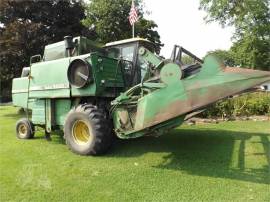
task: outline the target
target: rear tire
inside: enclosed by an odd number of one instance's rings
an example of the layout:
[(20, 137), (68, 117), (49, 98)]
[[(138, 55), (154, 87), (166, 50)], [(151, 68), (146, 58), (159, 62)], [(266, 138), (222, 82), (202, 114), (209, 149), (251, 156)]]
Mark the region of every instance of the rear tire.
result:
[(107, 118), (105, 111), (94, 106), (90, 104), (82, 104), (71, 110), (68, 114), (65, 122), (64, 129), (64, 135), (67, 144), (70, 149), (75, 153), (82, 155), (99, 155), (104, 153), (110, 148), (113, 139), (112, 130), (110, 122)]
[(16, 132), (17, 138), (22, 139), (30, 139), (34, 137), (35, 129), (33, 123), (29, 120), (25, 118), (23, 118), (19, 120), (16, 124)]

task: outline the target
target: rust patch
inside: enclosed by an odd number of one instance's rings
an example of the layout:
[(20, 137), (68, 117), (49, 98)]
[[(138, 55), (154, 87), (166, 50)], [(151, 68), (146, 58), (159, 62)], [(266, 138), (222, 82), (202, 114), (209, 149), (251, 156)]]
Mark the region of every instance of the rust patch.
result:
[(128, 112), (126, 111), (119, 111), (118, 113), (120, 120), (123, 125), (127, 125), (128, 123)]
[(223, 69), (223, 72), (234, 73), (246, 73), (251, 74), (258, 73), (262, 75), (263, 74), (270, 75), (270, 72), (265, 71), (261, 71), (252, 69), (245, 68), (233, 67), (227, 67)]
[(191, 106), (189, 104), (189, 100), (181, 101), (179, 100), (172, 103), (167, 107), (162, 109), (150, 120), (146, 121), (141, 129), (153, 126), (168, 120), (175, 117), (179, 116), (182, 114), (186, 113), (186, 112), (191, 110)]

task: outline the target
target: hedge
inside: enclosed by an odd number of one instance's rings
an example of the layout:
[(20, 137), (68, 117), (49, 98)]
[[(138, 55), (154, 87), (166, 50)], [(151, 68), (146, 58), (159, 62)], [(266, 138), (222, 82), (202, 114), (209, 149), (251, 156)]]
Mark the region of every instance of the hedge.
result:
[(224, 117), (222, 118), (231, 117), (243, 116), (262, 115), (270, 115), (270, 93), (268, 92), (257, 92), (255, 93), (249, 93), (236, 97), (228, 99), (225, 100), (217, 103), (211, 106), (199, 116), (209, 118)]

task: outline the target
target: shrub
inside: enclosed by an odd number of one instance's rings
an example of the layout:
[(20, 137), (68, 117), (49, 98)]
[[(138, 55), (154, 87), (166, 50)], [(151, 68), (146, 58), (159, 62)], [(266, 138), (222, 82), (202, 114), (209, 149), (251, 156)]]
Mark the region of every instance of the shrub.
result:
[(211, 106), (199, 116), (204, 117), (211, 118), (218, 117), (223, 117), (221, 118), (230, 117), (241, 116), (262, 115), (270, 115), (270, 93), (258, 92), (254, 93), (250, 93), (246, 94), (219, 102)]

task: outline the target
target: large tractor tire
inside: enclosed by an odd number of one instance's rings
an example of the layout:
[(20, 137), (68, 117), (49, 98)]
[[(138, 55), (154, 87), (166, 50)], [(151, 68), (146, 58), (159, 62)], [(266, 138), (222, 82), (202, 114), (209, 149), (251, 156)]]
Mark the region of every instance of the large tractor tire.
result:
[(111, 124), (106, 115), (105, 111), (94, 106), (90, 104), (82, 104), (77, 107), (72, 109), (68, 114), (65, 122), (64, 129), (64, 137), (69, 148), (75, 153), (82, 155), (99, 155), (105, 153), (110, 147), (112, 143), (113, 137)]
[(19, 120), (16, 124), (16, 132), (17, 138), (22, 139), (30, 139), (34, 137), (35, 129), (33, 123), (29, 120), (25, 118), (23, 118)]

